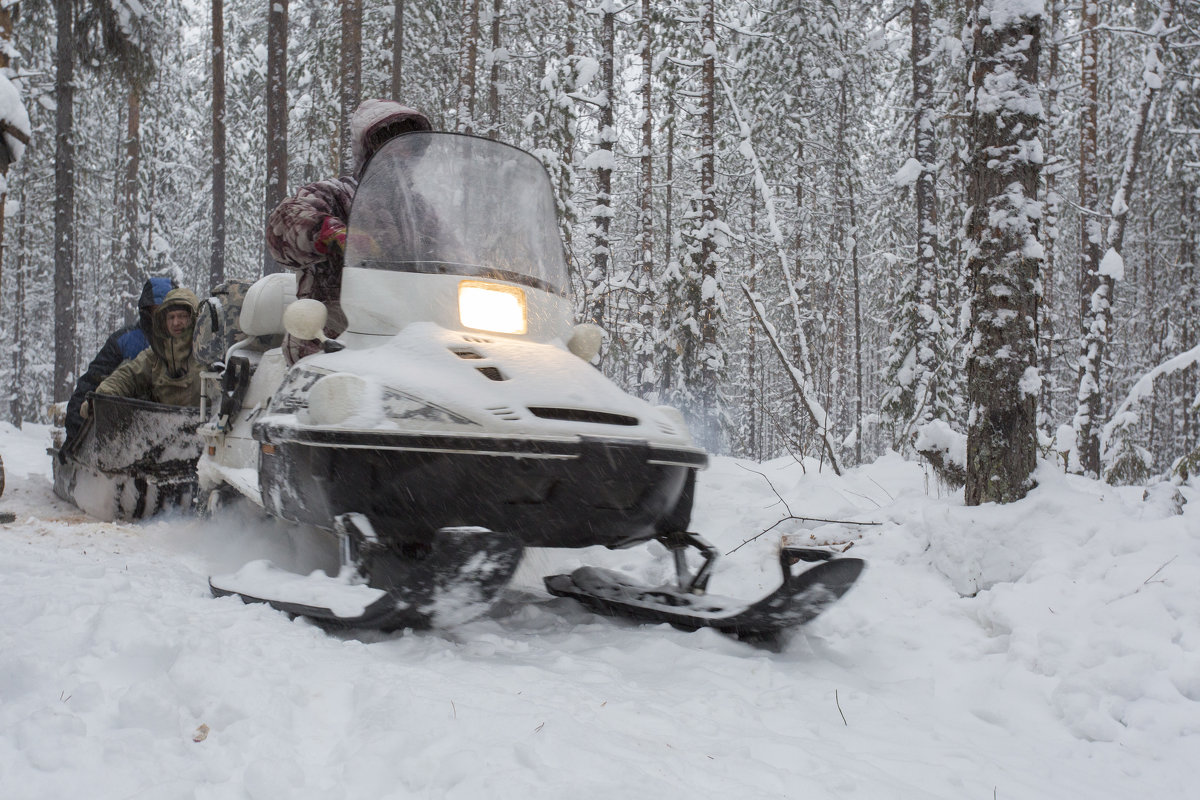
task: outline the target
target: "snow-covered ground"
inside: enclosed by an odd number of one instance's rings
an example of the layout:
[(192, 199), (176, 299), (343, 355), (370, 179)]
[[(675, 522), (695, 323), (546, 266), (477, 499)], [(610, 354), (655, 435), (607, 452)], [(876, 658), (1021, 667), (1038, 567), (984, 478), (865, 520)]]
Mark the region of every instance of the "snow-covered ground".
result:
[(209, 595), (206, 576), (264, 556), (295, 569), (319, 554), (302, 536), (241, 512), (206, 521), (179, 516), (132, 526), (94, 522), (52, 496), (45, 427), (0, 425), (0, 448), (9, 481), (0, 508), (17, 519), (0, 527), (0, 796), (12, 800), (55, 798), (583, 798), (1195, 798), (1200, 754), (1200, 492), (1183, 486), (1184, 514), (1173, 515), (1168, 491), (1142, 500), (1142, 489), (1116, 489), (1042, 468), (1040, 487), (1022, 504), (971, 509), (926, 480), (921, 468), (891, 456), (840, 479), (784, 459), (762, 465), (719, 458), (702, 477), (693, 527), (727, 552), (789, 514), (880, 523), (869, 527), (788, 520), (721, 561), (710, 586), (720, 594), (763, 594), (777, 578), (773, 549), (782, 533), (851, 549), (870, 564), (858, 587), (773, 653), (714, 634), (607, 620), (540, 592), (538, 575), (593, 560), (652, 581), (670, 574), (665, 550), (540, 552), (528, 556), (510, 598), (489, 617), (443, 633), (331, 635), (303, 620)]

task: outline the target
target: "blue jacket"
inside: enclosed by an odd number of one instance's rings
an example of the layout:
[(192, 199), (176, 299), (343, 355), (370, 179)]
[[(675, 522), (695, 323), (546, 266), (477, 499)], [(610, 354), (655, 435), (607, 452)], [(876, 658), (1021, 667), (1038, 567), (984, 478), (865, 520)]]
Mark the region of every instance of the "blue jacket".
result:
[(83, 375), (78, 380), (71, 398), (68, 402), (65, 427), (67, 441), (75, 437), (84, 422), (78, 411), (89, 392), (94, 391), (104, 379), (126, 360), (132, 359), (149, 346), (147, 332), (151, 329), (153, 308), (162, 302), (174, 284), (168, 277), (153, 277), (146, 281), (139, 299), (139, 323), (122, 328), (110, 335)]

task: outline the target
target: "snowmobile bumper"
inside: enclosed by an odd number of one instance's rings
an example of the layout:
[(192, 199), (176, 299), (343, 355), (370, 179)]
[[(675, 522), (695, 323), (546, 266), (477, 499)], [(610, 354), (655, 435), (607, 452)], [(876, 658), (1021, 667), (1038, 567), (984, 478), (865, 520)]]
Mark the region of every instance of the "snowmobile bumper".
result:
[(285, 518), (329, 528), (340, 513), (363, 512), (380, 529), (402, 541), (428, 542), (439, 528), (476, 525), (512, 534), (526, 547), (622, 546), (637, 543), (662, 533), (686, 529), (690, 516), (690, 494), (684, 491), (689, 473), (706, 465), (707, 457), (701, 450), (656, 447), (642, 441), (583, 436), (573, 440), (458, 436), (303, 428), (259, 422), (253, 432), (261, 443), (260, 474), (263, 500), (271, 511)]

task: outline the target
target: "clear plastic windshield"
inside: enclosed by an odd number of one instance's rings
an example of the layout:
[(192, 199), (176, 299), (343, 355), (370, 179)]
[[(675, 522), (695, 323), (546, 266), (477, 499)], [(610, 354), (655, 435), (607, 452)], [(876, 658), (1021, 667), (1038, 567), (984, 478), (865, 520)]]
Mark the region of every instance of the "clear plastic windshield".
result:
[(556, 221), (555, 202), (549, 177), (538, 160), (523, 150), (491, 140), (448, 133), (408, 133), (386, 143), (370, 160), (352, 204), (346, 250), (345, 266), (380, 270), (463, 275), (509, 281), (564, 295), (567, 287), (566, 263)]

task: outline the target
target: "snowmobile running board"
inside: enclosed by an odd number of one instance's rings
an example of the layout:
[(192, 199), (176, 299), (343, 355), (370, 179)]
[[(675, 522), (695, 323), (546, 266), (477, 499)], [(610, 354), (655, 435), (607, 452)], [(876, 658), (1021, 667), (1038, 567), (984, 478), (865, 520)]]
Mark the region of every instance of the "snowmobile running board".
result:
[[(649, 622), (667, 623), (684, 630), (696, 630), (704, 626), (745, 639), (766, 639), (784, 630), (810, 621), (849, 590), (865, 567), (865, 562), (856, 558), (839, 558), (823, 549), (783, 547), (779, 553), (783, 582), (777, 589), (759, 600), (751, 602), (702, 593), (704, 580), (679, 581), (684, 588), (642, 586), (630, 582), (617, 573), (600, 568), (582, 567), (567, 575), (556, 575), (545, 578), (546, 589), (554, 595), (573, 598), (597, 613)], [(800, 561), (820, 563), (794, 575), (791, 566)], [(705, 579), (711, 564), (710, 558), (701, 570)]]
[(486, 613), (516, 569), (524, 549), (514, 536), (481, 528), (461, 527), (440, 529), (429, 545), (390, 546), (379, 541), (362, 514), (344, 514), (336, 518), (342, 545), (342, 567), (338, 575), (332, 577), (319, 570), (305, 577), (276, 567), (265, 561), (251, 562), (233, 575), (213, 576), (208, 583), (214, 596), (238, 596), (246, 603), (264, 603), (289, 614), (306, 617), (328, 627), (377, 629), (387, 631), (452, 627)]

